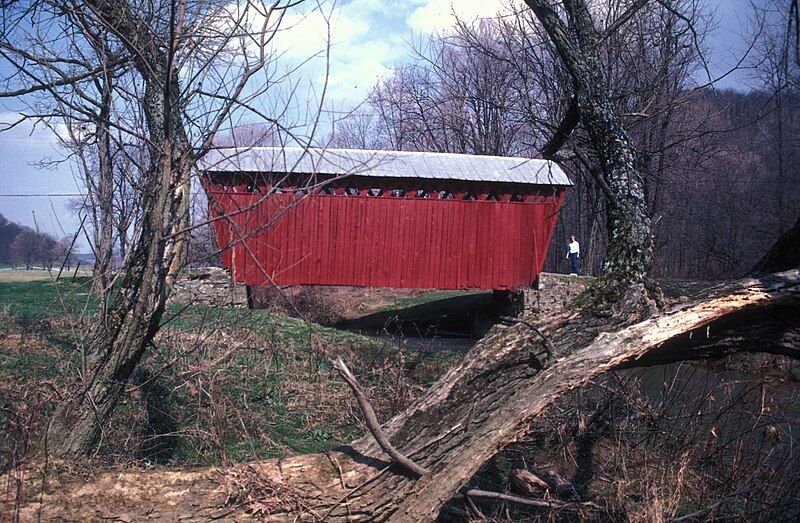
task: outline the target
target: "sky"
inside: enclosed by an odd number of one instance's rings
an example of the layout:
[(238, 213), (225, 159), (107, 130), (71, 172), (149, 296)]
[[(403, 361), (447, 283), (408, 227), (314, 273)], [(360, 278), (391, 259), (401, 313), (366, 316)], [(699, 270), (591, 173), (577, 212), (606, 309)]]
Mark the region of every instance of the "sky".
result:
[[(455, 14), (465, 20), (492, 16), (503, 9), (504, 0), (415, 0), (404, 2), (391, 2), (383, 0), (340, 0), (332, 12), (329, 4), (323, 4), (322, 10), (289, 15), (282, 26), (289, 28), (281, 34), (277, 44), (286, 49), (286, 58), (300, 61), (318, 53), (324, 46), (326, 30), (325, 17), (331, 20), (332, 47), (326, 108), (335, 113), (348, 110), (362, 102), (374, 84), (394, 67), (411, 59), (409, 44), (434, 31), (445, 31), (452, 26)], [(79, 220), (64, 208), (71, 196), (42, 196), (47, 195), (74, 195), (82, 191), (73, 168), (68, 162), (57, 162), (63, 157), (53, 133), (47, 129), (21, 125), (0, 134), (0, 213), (11, 220), (60, 237), (75, 234)], [(705, 0), (716, 10), (715, 27), (708, 40), (712, 75), (719, 75), (734, 65), (743, 52), (750, 7), (750, 0)], [(16, 121), (22, 106), (14, 100), (0, 99), (0, 126)], [(717, 87), (745, 89), (749, 87), (746, 71), (723, 78)], [(324, 69), (319, 59), (309, 64), (303, 73), (310, 82), (319, 85), (324, 77)], [(77, 248), (83, 252), (89, 248), (82, 238)], [(5, 65), (0, 61), (0, 74)]]

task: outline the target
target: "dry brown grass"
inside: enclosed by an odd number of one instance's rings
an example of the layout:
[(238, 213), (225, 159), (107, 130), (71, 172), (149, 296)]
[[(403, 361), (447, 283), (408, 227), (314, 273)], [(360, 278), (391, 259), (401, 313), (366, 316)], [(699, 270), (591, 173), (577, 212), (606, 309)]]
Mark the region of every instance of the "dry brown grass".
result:
[[(34, 269), (28, 270), (24, 269), (4, 268), (0, 268), (0, 282), (16, 282), (39, 281), (48, 281), (54, 279), (58, 273), (58, 267), (52, 271), (41, 269)], [(91, 277), (91, 270), (81, 267), (76, 274), (80, 277)], [(63, 272), (62, 277), (72, 277), (75, 272), (74, 267), (72, 270)]]

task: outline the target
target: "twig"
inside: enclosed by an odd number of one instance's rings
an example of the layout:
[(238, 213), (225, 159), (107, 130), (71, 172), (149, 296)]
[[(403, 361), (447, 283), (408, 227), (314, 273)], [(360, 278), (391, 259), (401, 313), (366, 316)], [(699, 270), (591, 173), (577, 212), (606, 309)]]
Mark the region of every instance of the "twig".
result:
[(524, 505), (555, 509), (569, 509), (576, 510), (585, 509), (599, 511), (604, 509), (600, 506), (591, 502), (566, 502), (550, 501), (527, 498), (494, 492), (475, 489), (463, 490), (463, 494), (469, 497), (479, 497), (495, 499), (512, 502)]
[(483, 520), (487, 519), (480, 509), (476, 506), (474, 502), (470, 496), (466, 496), (467, 504), (475, 516)]
[(368, 428), (379, 445), (389, 456), (403, 468), (419, 476), (427, 475), (428, 471), (407, 457), (392, 445), (388, 438), (380, 426), (370, 401), (352, 373), (343, 361), (341, 357), (337, 357), (335, 360), (331, 360), (332, 365), (340, 374), (348, 384), (353, 391), (358, 402)]

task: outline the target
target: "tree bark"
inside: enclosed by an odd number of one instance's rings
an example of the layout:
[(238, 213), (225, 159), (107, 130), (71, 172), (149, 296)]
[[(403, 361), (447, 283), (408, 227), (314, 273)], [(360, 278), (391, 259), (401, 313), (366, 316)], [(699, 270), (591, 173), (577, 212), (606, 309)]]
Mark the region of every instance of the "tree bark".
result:
[[(610, 326), (606, 321), (573, 312), (541, 317), (533, 328), (523, 323), (495, 328), (470, 351), (462, 363), (449, 371), (420, 400), (382, 427), (394, 446), (429, 472), (418, 479), (393, 464), (370, 435), (326, 454), (299, 456), (241, 466), (215, 480), (210, 469), (180, 473), (163, 472), (102, 475), (92, 486), (81, 485), (47, 497), (47, 517), (75, 518), (90, 507), (113, 506), (108, 497), (125, 497), (125, 511), (138, 517), (178, 506), (195, 521), (206, 521), (224, 514), (232, 519), (245, 518), (244, 505), (225, 506), (225, 499), (246, 500), (242, 489), (225, 492), (223, 485), (236, 484), (236, 479), (250, 474), (250, 484), (266, 483), (284, 494), (271, 502), (268, 520), (385, 521), (434, 521), (441, 508), (487, 460), (518, 437), (540, 413), (562, 395), (608, 370), (659, 364), (695, 357), (710, 358), (741, 350), (774, 352), (800, 359), (800, 269), (772, 275), (741, 280), (714, 288), (687, 304), (634, 324)], [(742, 335), (749, 330), (764, 337), (751, 344)], [(553, 360), (546, 358), (546, 336), (552, 346)], [(202, 498), (201, 508), (190, 506)], [(35, 503), (24, 510), (35, 511)], [(787, 321), (771, 321), (780, 316)]]
[[(114, 177), (109, 122), (111, 113), (112, 99), (111, 72), (108, 68), (106, 43), (105, 39), (94, 42), (103, 61), (103, 78), (97, 82), (102, 82), (101, 90), (101, 105), (96, 126), (97, 160), (97, 184), (95, 189), (96, 207), (93, 211), (95, 215), (94, 231), (96, 255), (94, 264), (93, 277), (94, 291), (101, 295), (101, 300), (104, 305), (110, 289), (113, 252)], [(92, 174), (90, 172), (85, 174), (89, 179)]]
[(189, 210), (188, 185), (192, 158), (189, 143), (184, 130), (178, 103), (180, 92), (177, 70), (170, 70), (166, 51), (161, 47), (159, 38), (145, 27), (135, 23), (136, 17), (129, 11), (127, 3), (110, 0), (94, 0), (89, 3), (113, 32), (122, 36), (145, 83), (143, 103), (149, 139), (150, 165), (142, 182), (143, 206), (140, 235), (123, 270), (124, 276), (119, 287), (114, 289), (111, 296), (112, 303), (104, 321), (95, 326), (83, 364), (84, 374), (77, 390), (57, 407), (48, 429), (48, 448), (56, 457), (79, 458), (92, 452), (131, 375), (157, 332), (171, 286), (179, 269), (185, 244), (185, 233)]
[[(623, 315), (652, 313), (663, 300), (658, 287), (650, 281), (648, 275), (653, 262), (653, 244), (650, 219), (645, 198), (643, 177), (638, 167), (635, 147), (614, 110), (604, 83), (600, 53), (600, 37), (585, 1), (581, 0), (563, 1), (563, 8), (569, 19), (566, 24), (548, 2), (543, 0), (526, 0), (553, 43), (572, 80), (574, 101), (571, 107), (577, 107), (581, 125), (587, 133), (606, 188), (607, 209), (608, 249), (601, 284), (596, 287), (595, 304), (614, 313)], [(576, 112), (571, 110), (546, 148), (551, 157), (566, 141), (566, 137), (574, 126)]]

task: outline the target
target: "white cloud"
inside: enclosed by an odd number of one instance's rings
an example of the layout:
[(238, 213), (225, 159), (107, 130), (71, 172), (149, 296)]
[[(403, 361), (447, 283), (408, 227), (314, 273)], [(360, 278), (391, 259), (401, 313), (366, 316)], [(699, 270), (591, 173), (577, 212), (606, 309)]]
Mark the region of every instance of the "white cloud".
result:
[(415, 31), (426, 33), (438, 32), (443, 33), (452, 28), (457, 19), (470, 22), (483, 18), (493, 18), (499, 13), (509, 12), (508, 0), (426, 0), (413, 11), (408, 18), (408, 25)]
[(389, 69), (389, 65), (405, 51), (396, 27), (387, 27), (386, 20), (391, 14), (392, 5), (380, 0), (355, 0), (337, 7), (332, 13), (319, 9), (306, 13), (295, 12), (286, 16), (281, 24), (282, 29), (276, 37), (274, 47), (277, 53), (284, 53), (284, 57), (296, 63), (316, 57), (303, 67), (311, 78), (316, 78), (315, 90), (320, 89), (324, 76), (324, 56), (330, 26), (330, 63), (328, 91), (328, 98), (335, 103), (341, 102), (358, 103), (366, 96), (370, 89)]
[[(14, 146), (24, 148), (39, 148), (44, 147), (51, 148), (57, 144), (58, 140), (56, 135), (51, 128), (42, 122), (36, 122), (31, 119), (20, 121), (22, 114), (18, 112), (8, 111), (0, 112), (0, 143), (10, 146)], [(56, 131), (60, 131), (60, 124), (50, 123), (55, 127)]]
[(330, 43), (334, 48), (350, 41), (366, 33), (370, 27), (365, 20), (347, 11), (325, 12), (319, 8), (309, 13), (292, 13), (287, 15), (281, 23), (281, 28), (276, 36), (274, 44), (276, 50), (285, 52), (294, 58), (303, 59), (324, 53), (329, 39), (328, 33), (330, 30)]

